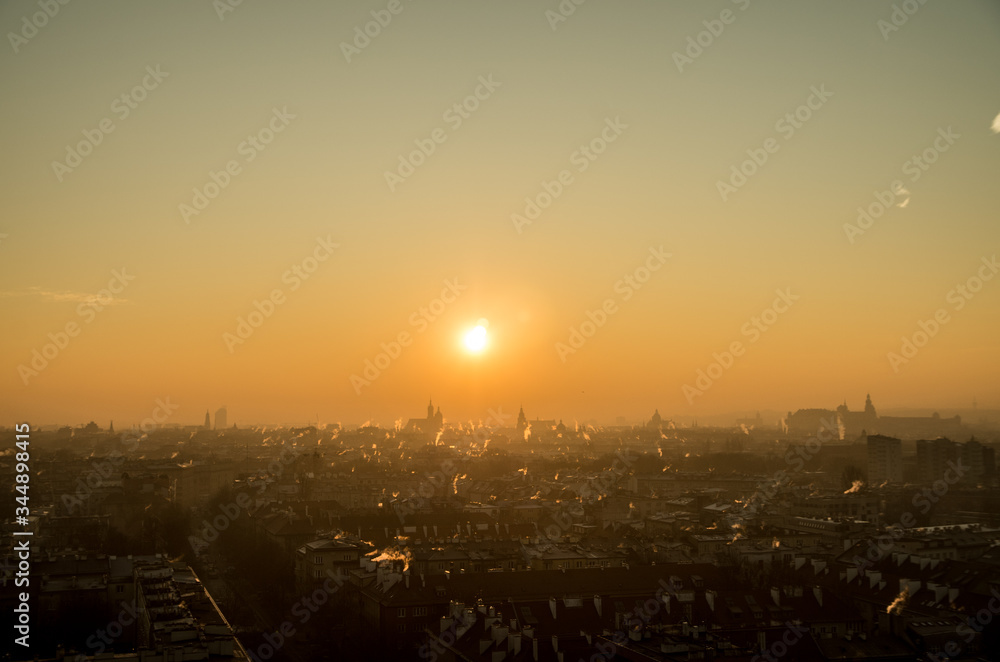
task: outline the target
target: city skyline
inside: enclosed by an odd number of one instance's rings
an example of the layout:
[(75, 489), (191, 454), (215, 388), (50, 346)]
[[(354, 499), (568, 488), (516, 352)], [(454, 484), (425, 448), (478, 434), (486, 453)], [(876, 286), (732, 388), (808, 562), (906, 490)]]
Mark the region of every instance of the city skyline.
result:
[[(853, 414), (863, 413), (863, 403), (859, 397), (856, 401), (845, 399), (838, 403), (822, 403), (818, 406), (773, 409), (765, 408), (720, 412), (701, 416), (663, 410), (654, 404), (647, 411), (636, 409), (632, 415), (618, 414), (605, 418), (564, 416), (560, 412), (534, 408), (528, 403), (527, 420), (560, 421), (569, 427), (587, 425), (605, 427), (646, 425), (654, 415), (660, 415), (665, 425), (673, 423), (682, 428), (697, 426), (701, 421), (701, 427), (739, 428), (741, 422), (759, 417), (763, 428), (780, 427), (788, 422), (789, 416), (797, 412), (834, 411), (845, 406)], [(229, 407), (204, 406), (200, 409), (185, 408), (168, 398), (157, 398), (153, 404), (152, 413), (166, 412), (168, 416), (151, 428), (206, 427), (206, 420), (211, 421), (210, 429), (221, 430), (228, 427), (285, 426), (343, 426), (349, 428), (367, 425), (403, 429), (408, 416), (420, 410), (419, 406), (401, 408), (383, 416), (365, 415), (358, 411), (354, 417), (326, 418), (316, 415), (302, 419), (262, 420), (251, 417), (235, 420)], [(1000, 423), (1000, 409), (982, 408), (975, 399), (968, 407), (879, 407), (879, 412), (893, 416), (912, 416), (925, 417), (937, 414), (947, 418), (958, 416), (967, 424)], [(514, 428), (519, 410), (524, 411), (525, 403), (520, 402), (512, 406), (502, 403), (478, 413), (442, 413), (445, 426), (455, 427), (481, 424), (494, 428)], [(64, 420), (32, 421), (34, 426), (50, 429), (55, 426), (81, 427), (90, 421), (103, 427), (117, 420), (119, 429), (142, 426), (141, 418), (149, 419), (148, 414), (117, 417), (91, 416), (75, 421)], [(220, 427), (216, 420), (222, 411), (226, 426)], [(439, 410), (442, 401), (430, 400)], [(450, 408), (445, 401), (445, 411)]]

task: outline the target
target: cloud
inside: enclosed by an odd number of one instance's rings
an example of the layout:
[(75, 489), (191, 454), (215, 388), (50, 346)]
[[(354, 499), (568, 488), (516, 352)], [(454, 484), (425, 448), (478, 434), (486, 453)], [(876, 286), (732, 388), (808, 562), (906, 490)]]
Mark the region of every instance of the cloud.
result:
[(994, 120), (991, 128), (994, 133), (1000, 133), (1000, 113)]
[(120, 304), (128, 301), (123, 298), (115, 296), (110, 299), (106, 296), (102, 297), (97, 294), (82, 292), (47, 290), (38, 286), (32, 286), (25, 290), (15, 291), (0, 291), (0, 298), (30, 297), (53, 303), (94, 303), (104, 306)]

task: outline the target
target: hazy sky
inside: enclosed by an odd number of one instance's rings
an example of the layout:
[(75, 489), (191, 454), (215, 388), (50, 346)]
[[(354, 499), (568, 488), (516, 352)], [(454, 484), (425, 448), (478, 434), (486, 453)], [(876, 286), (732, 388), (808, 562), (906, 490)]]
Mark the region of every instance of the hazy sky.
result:
[[(991, 128), (1000, 111), (1000, 4), (986, 0), (932, 0), (894, 4), (886, 1), (587, 1), (563, 18), (557, 0), (346, 2), (71, 2), (44, 13), (45, 2), (13, 0), (0, 5), (6, 50), (0, 55), (1, 303), (0, 422), (139, 422), (165, 397), (179, 406), (173, 422), (198, 422), (206, 409), (227, 404), (231, 421), (359, 421), (420, 415), (431, 395), (449, 420), (485, 417), (490, 407), (564, 419), (706, 415), (711, 412), (834, 406), (845, 397), (859, 409), (868, 390), (879, 406), (1000, 406), (1000, 278), (971, 284), (967, 297), (953, 289), (983, 272), (997, 252), (1000, 136)], [(482, 318), (489, 321), (487, 350), (472, 355), (461, 337)], [(277, 302), (250, 335), (238, 325), (277, 289)], [(941, 310), (936, 333), (923, 344), (919, 324)], [(857, 227), (858, 207), (889, 210)], [(610, 299), (602, 327), (583, 324)], [(905, 358), (902, 336), (924, 345)], [(365, 378), (366, 359), (388, 367)], [(716, 355), (723, 366), (697, 385)], [(396, 351), (390, 344), (405, 332), (410, 344)], [(731, 365), (722, 354), (741, 342)], [(383, 343), (399, 356), (378, 358)], [(537, 216), (526, 197), (547, 206)]]

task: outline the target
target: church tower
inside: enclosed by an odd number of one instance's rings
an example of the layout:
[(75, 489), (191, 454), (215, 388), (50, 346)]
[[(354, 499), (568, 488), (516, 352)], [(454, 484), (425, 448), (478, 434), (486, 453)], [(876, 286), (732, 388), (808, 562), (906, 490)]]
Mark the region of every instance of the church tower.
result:
[(521, 406), (519, 412), (517, 420), (517, 429), (522, 431), (527, 428), (528, 424), (525, 414), (523, 410), (523, 406)]
[(867, 417), (873, 420), (878, 417), (870, 396), (870, 394), (867, 394), (864, 412)]

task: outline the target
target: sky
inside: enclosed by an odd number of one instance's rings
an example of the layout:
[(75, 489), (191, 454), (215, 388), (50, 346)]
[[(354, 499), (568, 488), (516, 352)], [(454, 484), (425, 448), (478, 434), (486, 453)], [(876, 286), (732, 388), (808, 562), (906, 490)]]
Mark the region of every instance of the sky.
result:
[[(56, 2), (13, 0), (1, 4), (0, 100), (0, 307), (0, 423), (140, 422), (165, 398), (176, 406), (170, 422), (194, 423), (224, 404), (232, 422), (383, 422), (421, 415), (431, 397), (450, 421), (487, 418), (491, 410), (574, 420), (705, 416), (721, 412), (863, 405), (867, 392), (879, 407), (1000, 407), (1000, 280), (996, 275), (1000, 93), (1000, 4), (986, 0), (868, 1), (622, 1), (388, 2)], [(483, 320), (487, 347), (470, 352), (462, 337)]]

